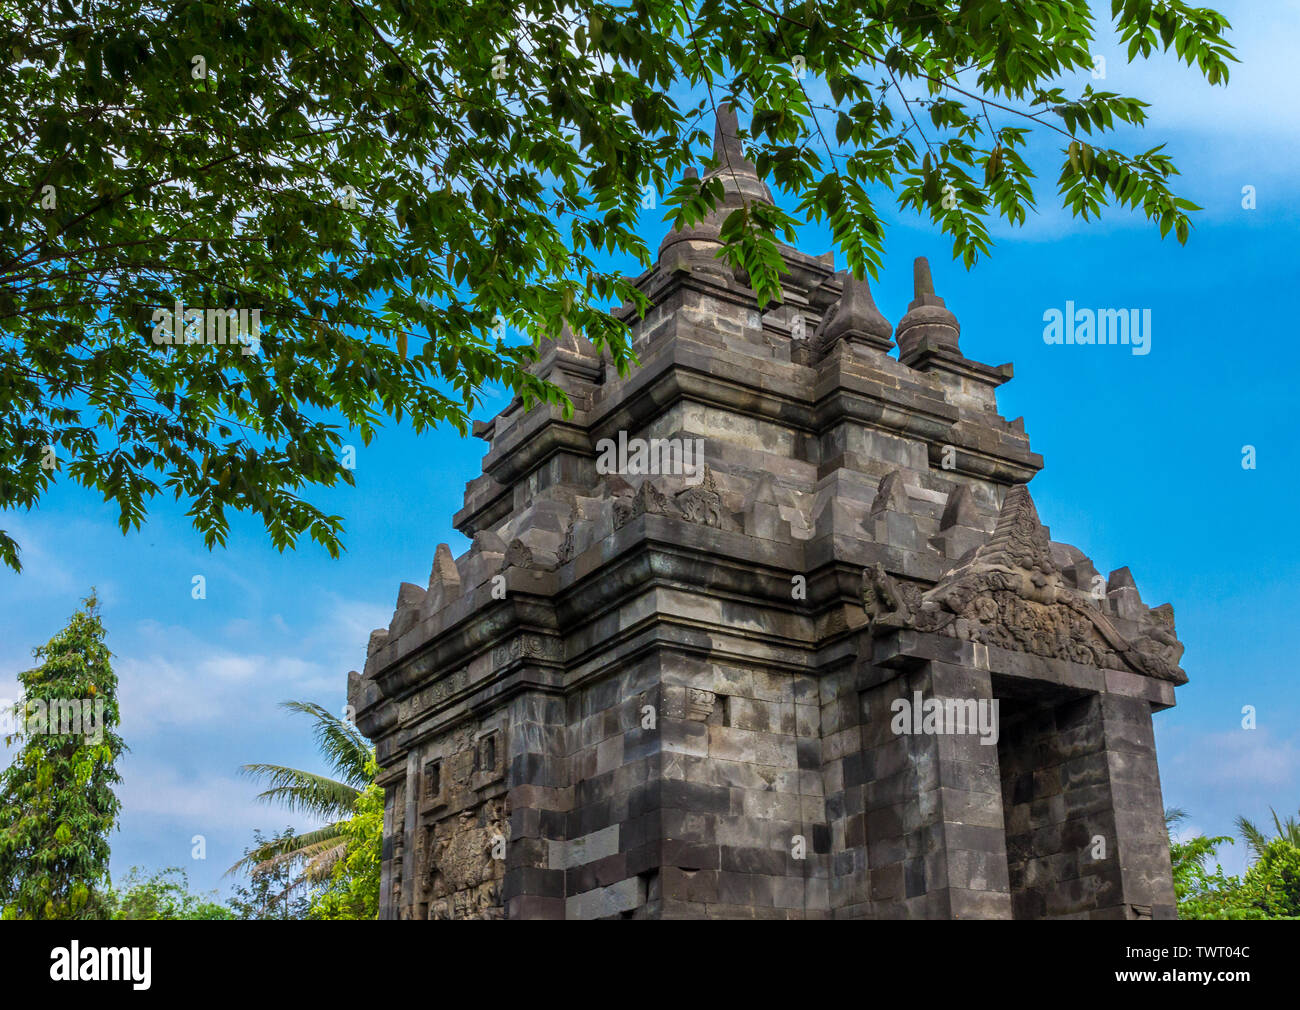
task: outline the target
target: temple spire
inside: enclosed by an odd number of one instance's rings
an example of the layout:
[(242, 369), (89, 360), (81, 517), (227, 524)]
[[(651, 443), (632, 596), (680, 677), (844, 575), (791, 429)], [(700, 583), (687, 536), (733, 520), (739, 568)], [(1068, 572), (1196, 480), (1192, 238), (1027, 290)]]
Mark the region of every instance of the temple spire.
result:
[(822, 350), (828, 350), (838, 341), (842, 340), (851, 345), (859, 343), (886, 353), (894, 344), (891, 338), (893, 327), (875, 305), (867, 278), (856, 279), (850, 271), (839, 274), (842, 284), (842, 295), (829, 312), (822, 329), (821, 342)]
[(723, 166), (729, 164), (738, 171), (742, 165), (749, 166), (744, 154), (738, 135), (739, 127), (738, 117), (730, 104), (725, 102), (718, 105), (716, 113), (713, 155)]
[(911, 364), (926, 352), (941, 349), (960, 355), (958, 344), (960, 325), (953, 313), (947, 309), (944, 299), (934, 294), (934, 286), (928, 259), (919, 256), (914, 262), (914, 297), (907, 312), (898, 325), (896, 335), (903, 363)]
[[(713, 165), (700, 179), (703, 184), (715, 179), (721, 182), (724, 190), (723, 198), (716, 210), (695, 225), (670, 231), (660, 244), (659, 255), (661, 265), (669, 269), (674, 264), (691, 263), (691, 269), (730, 275), (730, 270), (715, 255), (722, 223), (733, 210), (747, 203), (774, 203), (770, 190), (758, 175), (755, 165), (746, 158), (739, 137), (739, 123), (737, 114), (729, 102), (717, 104), (712, 157)], [(695, 169), (687, 169), (685, 177), (697, 178)]]
[(721, 102), (716, 109), (713, 156), (716, 165), (703, 177), (706, 181), (715, 177), (721, 180), (726, 190), (726, 204), (734, 207), (743, 201), (756, 201), (771, 204), (773, 200), (769, 188), (758, 175), (755, 165), (746, 158), (739, 136), (739, 121), (734, 108), (727, 102)]
[[(927, 257), (917, 257), (914, 261), (914, 298), (918, 304), (925, 295), (934, 296), (934, 286)], [(938, 299), (939, 304), (942, 304), (942, 299)]]

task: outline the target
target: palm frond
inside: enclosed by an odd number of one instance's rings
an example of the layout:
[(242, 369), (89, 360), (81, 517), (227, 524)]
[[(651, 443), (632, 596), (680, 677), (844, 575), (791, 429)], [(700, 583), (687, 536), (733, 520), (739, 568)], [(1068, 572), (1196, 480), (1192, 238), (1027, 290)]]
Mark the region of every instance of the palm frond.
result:
[(1268, 844), (1268, 839), (1258, 827), (1245, 817), (1238, 817), (1235, 822), (1239, 832), (1246, 841), (1255, 858), (1260, 858)]
[(1270, 808), (1278, 837), (1287, 840), (1293, 845), (1300, 845), (1300, 825), (1294, 817), (1288, 817), (1285, 822), (1281, 821), (1276, 811)]
[(281, 803), (290, 811), (310, 813), (319, 817), (338, 818), (351, 813), (360, 790), (352, 785), (313, 773), (278, 765), (257, 763), (241, 766), (241, 773), (263, 779), (269, 787), (258, 796), (265, 801)]
[(271, 841), (250, 851), (227, 871), (226, 875), (247, 871), (261, 873), (287, 862), (293, 862), (309, 858), (316, 854), (321, 848), (336, 844), (342, 837), (343, 822), (336, 822), (317, 829)]
[(287, 701), (280, 703), (284, 709), (309, 715), (315, 719), (314, 737), (319, 748), (336, 772), (343, 780), (360, 789), (368, 785), (370, 781), (365, 769), (371, 753), (370, 744), (356, 727), (339, 718), (320, 705), (312, 702)]
[(310, 858), (304, 870), (304, 875), (313, 882), (320, 882), (329, 878), (335, 866), (345, 855), (347, 851), (347, 839), (341, 835), (336, 843), (322, 849), (314, 856)]
[[(322, 858), (341, 846), (346, 847), (346, 837), (340, 832), (329, 838), (325, 838), (293, 850), (282, 852), (252, 866), (253, 875), (268, 873), (283, 865), (304, 865), (302, 876), (311, 881), (317, 881), (312, 868)], [(328, 866), (332, 869), (333, 861), (329, 860)]]
[(246, 871), (257, 877), (285, 866), (302, 866), (297, 878), (286, 887), (279, 900), (300, 884), (317, 884), (327, 879), (347, 851), (346, 824), (354, 814), (357, 798), (372, 782), (374, 749), (356, 728), (313, 702), (285, 701), (280, 707), (310, 716), (315, 721), (314, 736), (318, 748), (339, 778), (270, 763), (255, 763), (242, 766), (242, 773), (262, 780), (268, 787), (258, 795), (262, 800), (281, 804), (291, 811), (308, 813), (331, 821), (323, 827), (298, 834), (292, 833), (254, 848), (227, 871), (227, 875)]

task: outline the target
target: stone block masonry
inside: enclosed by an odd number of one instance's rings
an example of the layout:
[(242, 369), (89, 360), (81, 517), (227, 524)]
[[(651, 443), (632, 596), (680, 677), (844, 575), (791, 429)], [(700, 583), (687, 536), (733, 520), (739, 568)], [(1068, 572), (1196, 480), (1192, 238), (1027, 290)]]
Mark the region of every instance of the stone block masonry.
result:
[[(1020, 422), (999, 416), (995, 392), (1013, 373), (963, 357), (957, 318), (936, 293), (928, 263), (916, 261), (913, 304), (895, 329), (877, 310), (867, 283), (835, 271), (832, 258), (784, 248), (786, 302), (762, 312), (746, 282), (717, 258), (721, 220), (738, 205), (772, 198), (736, 142), (734, 114), (720, 110), (715, 143), (727, 200), (713, 217), (663, 240), (657, 266), (637, 280), (652, 304), (644, 320), (626, 310), (641, 366), (624, 378), (589, 343), (566, 329), (533, 367), (572, 397), (574, 414), (514, 402), (475, 432), (489, 447), (454, 525), (473, 542), (461, 558), (438, 545), (427, 584), (402, 583), (391, 625), (371, 634), (364, 671), (348, 677), (358, 725), (376, 745), (385, 793), (382, 918), (1166, 918), (1175, 910), (1151, 720), (1185, 680), (1170, 606), (1147, 607), (1126, 568), (1103, 582), (1081, 550), (1051, 541), (1025, 486), (1042, 466)], [(598, 447), (673, 444), (700, 448), (691, 466), (623, 466)], [(925, 711), (995, 713), (982, 734), (920, 719), (899, 732), (897, 700), (923, 700)]]

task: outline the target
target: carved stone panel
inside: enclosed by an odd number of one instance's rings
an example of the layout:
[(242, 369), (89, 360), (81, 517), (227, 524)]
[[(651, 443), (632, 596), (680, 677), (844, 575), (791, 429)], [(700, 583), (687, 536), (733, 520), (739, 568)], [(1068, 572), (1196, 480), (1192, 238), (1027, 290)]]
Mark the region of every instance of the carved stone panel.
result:
[(505, 854), (509, 831), (507, 804), (503, 797), (464, 810), (423, 829), (421, 891), (428, 919), (497, 919), (505, 917), (500, 888), (505, 875)]

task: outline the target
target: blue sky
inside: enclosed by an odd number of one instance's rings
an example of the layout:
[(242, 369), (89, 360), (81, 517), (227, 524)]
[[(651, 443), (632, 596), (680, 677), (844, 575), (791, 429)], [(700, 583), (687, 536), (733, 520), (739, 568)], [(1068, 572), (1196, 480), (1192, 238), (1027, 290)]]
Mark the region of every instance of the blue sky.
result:
[[(1186, 831), (1231, 834), (1238, 813), (1259, 820), (1300, 809), (1300, 693), (1293, 661), (1300, 546), (1289, 535), (1299, 469), (1291, 383), (1300, 361), (1290, 324), (1299, 277), (1300, 110), (1294, 102), (1300, 11), (1296, 0), (1217, 4), (1232, 19), (1239, 58), (1229, 88), (1211, 89), (1170, 57), (1130, 66), (1107, 44), (1106, 88), (1151, 101), (1151, 122), (1141, 135), (1119, 135), (1112, 145), (1137, 151), (1165, 141), (1183, 173), (1178, 191), (1204, 207), (1184, 248), (1135, 215), (1111, 210), (1100, 223), (1083, 224), (1054, 206), (1053, 144), (1040, 146), (1039, 212), (1023, 229), (995, 228), (996, 248), (969, 273), (950, 259), (950, 243), (916, 220), (894, 215), (876, 301), (895, 323), (911, 298), (911, 260), (929, 255), (938, 291), (961, 320), (963, 353), (988, 363), (1015, 362), (1016, 377), (998, 392), (1003, 415), (1024, 417), (1032, 446), (1047, 462), (1030, 487), (1054, 538), (1082, 548), (1103, 572), (1128, 564), (1147, 604), (1173, 603), (1191, 682), (1178, 691), (1178, 707), (1155, 717), (1165, 802), (1189, 810)], [(424, 583), (439, 540), (460, 553), (468, 544), (449, 527), (466, 482), (478, 474), (484, 443), (445, 431), (420, 436), (391, 424), (369, 448), (357, 445), (357, 485), (313, 496), (346, 519), (346, 554), (334, 561), (312, 544), (281, 556), (253, 521), (236, 519), (227, 549), (207, 552), (179, 509), (158, 500), (142, 532), (121, 536), (113, 512), (83, 490), (58, 486), (34, 512), (0, 516), (24, 549), (25, 572), (0, 571), (0, 699), (17, 697), (16, 674), (31, 665), (30, 650), (58, 631), (92, 585), (98, 587), (121, 688), (122, 733), (132, 749), (121, 763), (122, 830), (113, 837), (113, 868), (183, 866), (198, 888), (229, 890), (224, 873), (251, 840), (252, 830), (307, 824), (256, 801), (257, 785), (237, 774), (239, 764), (258, 760), (318, 768), (307, 721), (278, 710), (281, 699), (311, 699), (341, 712), (348, 670), (361, 668), (369, 630), (388, 624), (400, 580)], [(1044, 312), (1070, 301), (1085, 307), (1151, 309), (1152, 353), (1136, 357), (1123, 347), (1047, 346), (1042, 339)], [(808, 227), (799, 245), (812, 254), (831, 248), (826, 232)], [(1226, 868), (1239, 873), (1244, 855), (1241, 842), (1220, 853)], [(653, 250), (664, 230), (655, 211), (645, 229)], [(191, 599), (192, 576), (206, 577), (207, 599)], [(1242, 469), (1242, 446), (1256, 446), (1257, 469)], [(1257, 729), (1241, 728), (1243, 705), (1257, 709)], [(207, 859), (190, 858), (195, 835), (206, 837)], [(1256, 209), (1242, 208), (1242, 187), (1256, 189)], [(506, 403), (499, 394), (481, 414), (487, 418)]]

